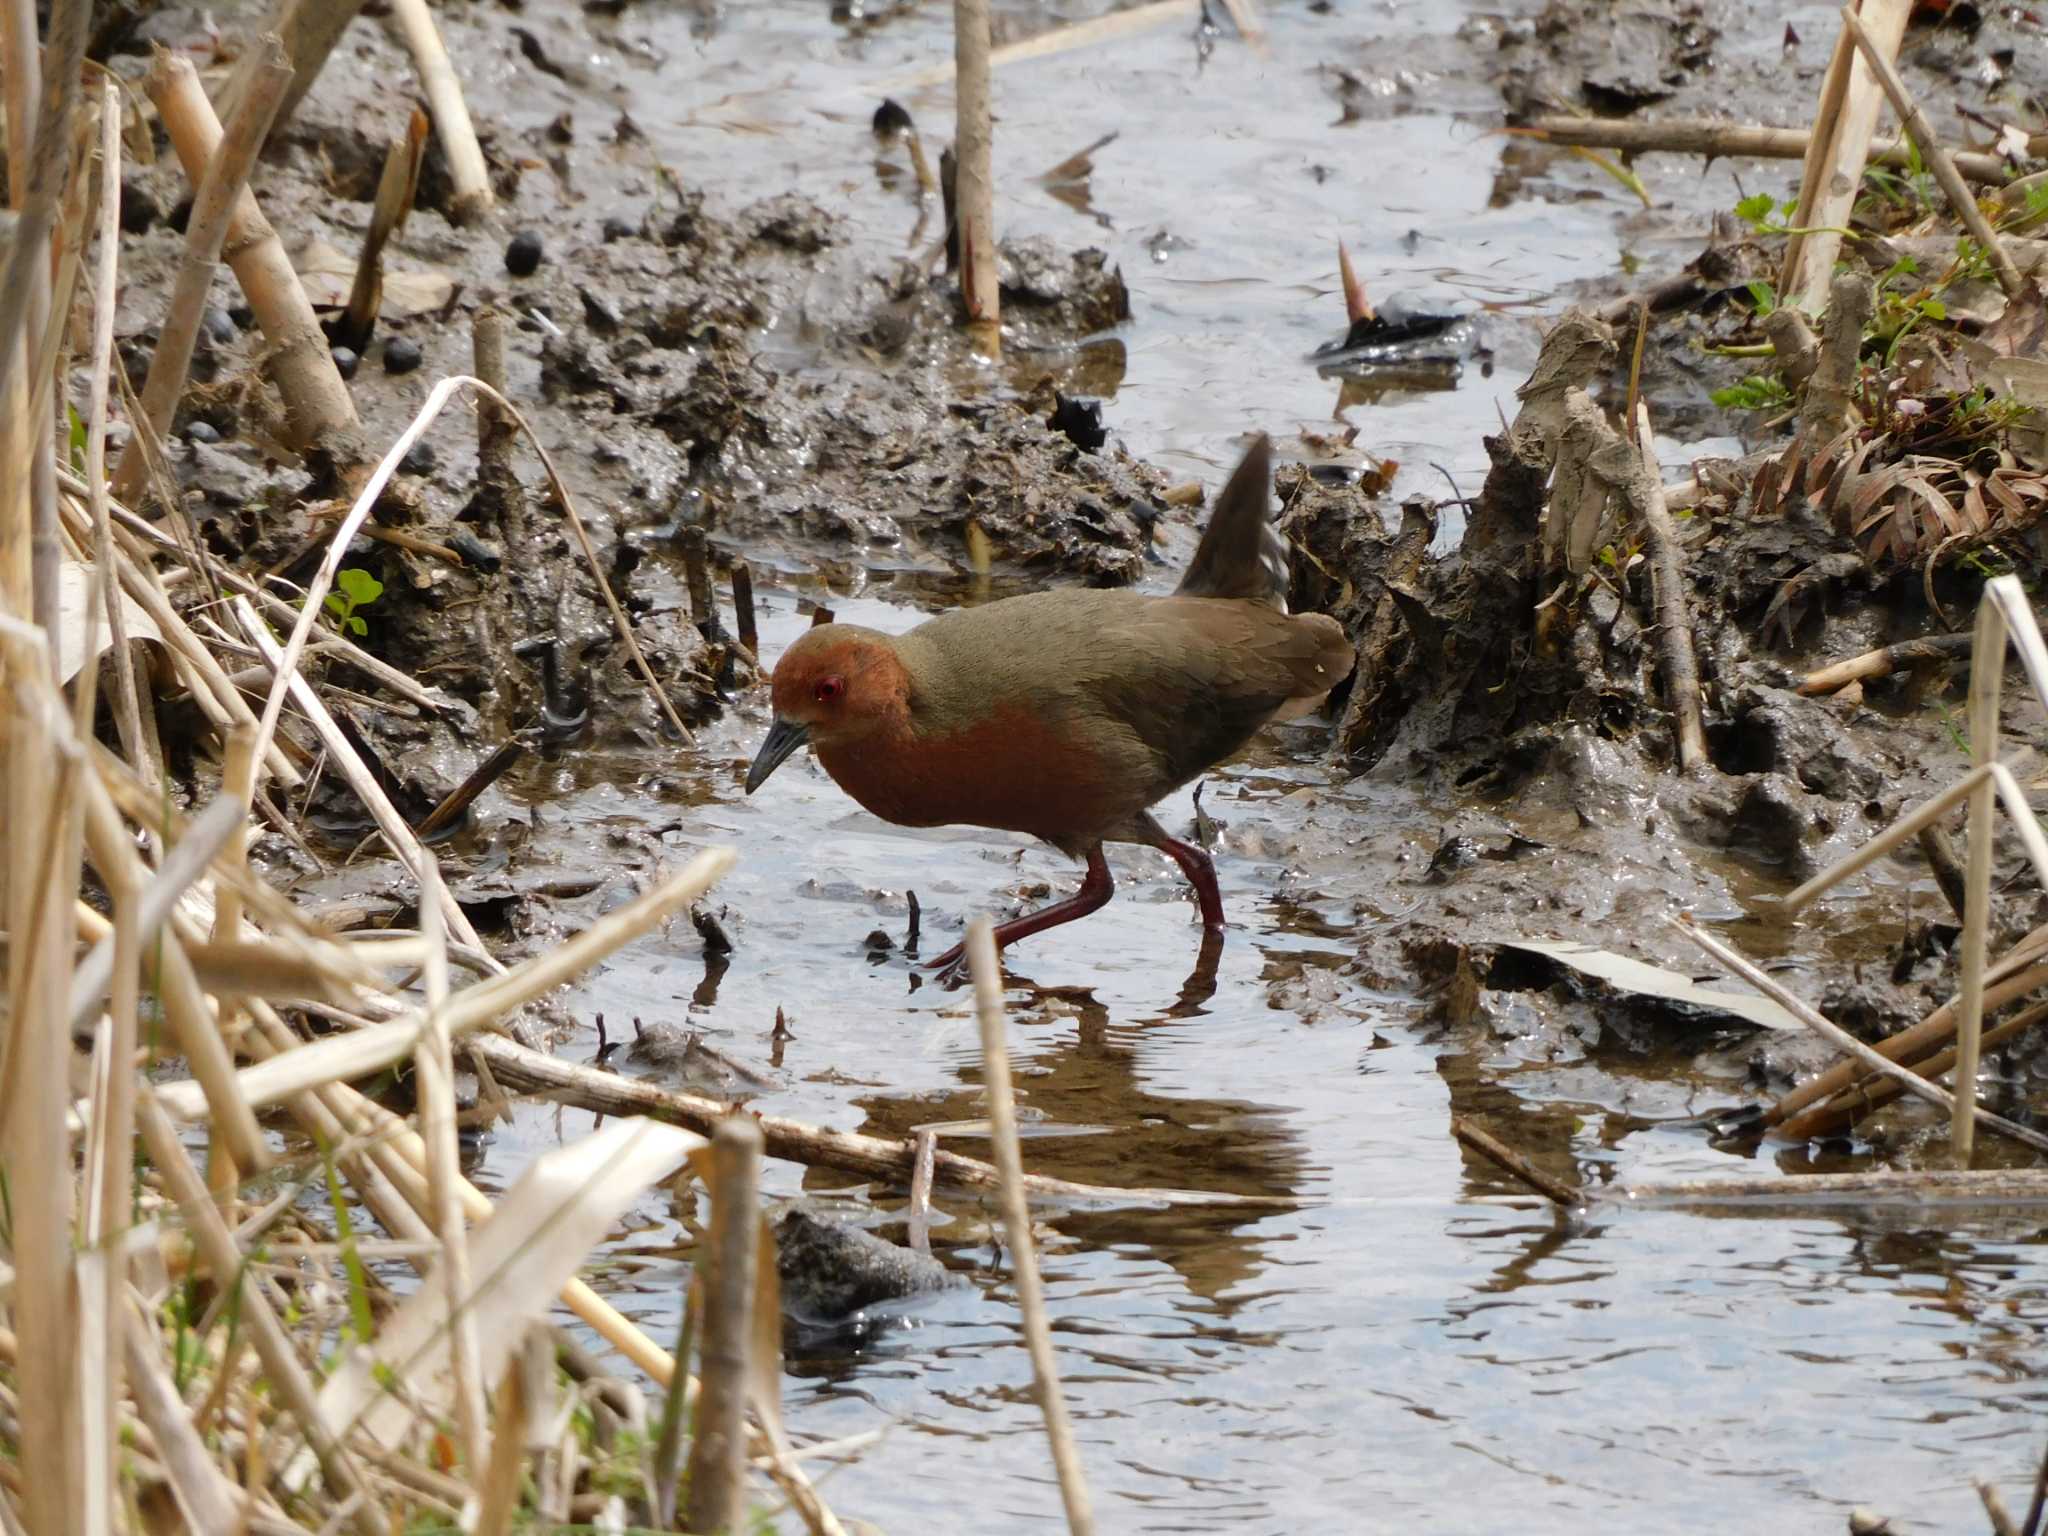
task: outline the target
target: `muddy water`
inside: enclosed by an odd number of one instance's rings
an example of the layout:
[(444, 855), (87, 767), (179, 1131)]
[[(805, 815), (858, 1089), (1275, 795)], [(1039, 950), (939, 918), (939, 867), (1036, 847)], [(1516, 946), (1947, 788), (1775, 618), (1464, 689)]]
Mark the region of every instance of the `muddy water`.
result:
[[(1573, 1530), (1604, 1516), (1630, 1529), (1840, 1529), (1848, 1506), (1869, 1503), (1924, 1529), (1975, 1528), (1974, 1477), (2019, 1483), (2037, 1452), (2047, 1302), (2036, 1217), (1837, 1211), (1758, 1220), (1622, 1210), (1567, 1228), (1543, 1210), (1474, 1203), (1510, 1190), (1449, 1140), (1450, 1114), (1479, 1114), (1514, 1143), (1589, 1182), (1780, 1172), (1806, 1157), (1723, 1155), (1682, 1119), (1743, 1095), (1738, 1078), (1700, 1070), (1697, 1038), (1654, 1053), (1442, 1034), (1346, 971), (1359, 937), (1409, 912), (1448, 808), (1386, 783), (1333, 784), (1311, 723), (1280, 730), (1208, 786), (1231, 933), (1212, 982), (1196, 976), (1194, 908), (1163, 858), (1120, 849), (1112, 907), (1015, 952), (1009, 990), (1030, 1167), (1071, 1178), (1297, 1196), (1283, 1214), (1049, 1213), (1040, 1231), (1057, 1341), (1101, 1525), (1110, 1531)], [(1569, 285), (1613, 276), (1623, 251), (1673, 254), (1732, 185), (1692, 176), (1683, 208), (1646, 217), (1582, 165), (1504, 167), (1482, 53), (1456, 37), (1462, 6), (1387, 3), (1330, 17), (1275, 4), (1263, 56), (1223, 38), (1203, 65), (1184, 18), (1111, 46), (1006, 70), (1000, 84), (1004, 227), (1109, 246), (1131, 282), (1135, 315), (1106, 378), (1111, 425), (1135, 451), (1213, 480), (1245, 429), (1330, 431), (1337, 390), (1300, 359), (1342, 328), (1332, 249), (1344, 234), (1374, 292), (1418, 290), (1497, 308), (1497, 368), (1450, 393), (1387, 396), (1350, 408), (1363, 448), (1402, 460), (1404, 483), (1435, 490), (1437, 462), (1473, 490), (1485, 432), (1533, 357), (1533, 314)], [(539, 816), (520, 866), (597, 882), (555, 909), (565, 929), (584, 923), (654, 862), (730, 841), (744, 857), (716, 897), (738, 948), (721, 972), (686, 926), (624, 954), (575, 995), (576, 1014), (695, 1023), (724, 1051), (763, 1066), (778, 1006), (793, 1030), (763, 1109), (883, 1132), (977, 1115), (978, 1044), (964, 995), (922, 985), (898, 950), (870, 951), (876, 929), (900, 944), (915, 888), (929, 956), (977, 909), (1006, 913), (1072, 887), (1073, 868), (1012, 838), (889, 828), (856, 809), (805, 756), (749, 801), (737, 781), (764, 722), (752, 697), (689, 758), (573, 757), (526, 767), (485, 804), (500, 829)], [(664, 153), (732, 202), (791, 186), (844, 213), (850, 238), (819, 269), (820, 303), (905, 248), (916, 216), (900, 159), (880, 166), (865, 127), (878, 83), (947, 56), (942, 5), (912, 6), (867, 29), (833, 23), (824, 4), (751, 3), (718, 11), (630, 11), (622, 34), (664, 58), (658, 89), (623, 40), (615, 55), (635, 116)], [(813, 1350), (790, 1363), (789, 1417), (802, 1435), (889, 1434), (824, 1482), (836, 1508), (894, 1531), (1057, 1527), (1060, 1516), (1010, 1288), (979, 1208), (955, 1205), (935, 1238), (974, 1286), (912, 1313), (863, 1349)], [(674, 1211), (647, 1197), (604, 1284), (661, 1338), (675, 1327)], [(827, 597), (841, 618), (901, 629), (956, 592), (875, 572)], [(496, 1137), (485, 1170), (497, 1182), (585, 1116), (536, 1108)], [(776, 1194), (806, 1193), (870, 1224), (901, 1202), (778, 1166)], [(1026, 180), (1114, 128), (1079, 210)], [(763, 624), (770, 659), (806, 624), (797, 600), (825, 595), (803, 571), (784, 571)], [(781, 315), (762, 343), (779, 367), (810, 367), (803, 313)], [(944, 137), (944, 91), (901, 91), (935, 139)], [(1185, 794), (1161, 812), (1175, 830), (1193, 817)], [(1332, 64), (1365, 82), (1346, 106)]]

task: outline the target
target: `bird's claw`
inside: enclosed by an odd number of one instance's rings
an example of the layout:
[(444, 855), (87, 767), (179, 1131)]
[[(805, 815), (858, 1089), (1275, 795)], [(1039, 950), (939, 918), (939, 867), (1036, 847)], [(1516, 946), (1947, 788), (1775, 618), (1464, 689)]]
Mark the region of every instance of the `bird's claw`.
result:
[(935, 980), (942, 986), (951, 987), (959, 985), (969, 979), (964, 943), (953, 946), (932, 960), (921, 964), (920, 969), (936, 973)]

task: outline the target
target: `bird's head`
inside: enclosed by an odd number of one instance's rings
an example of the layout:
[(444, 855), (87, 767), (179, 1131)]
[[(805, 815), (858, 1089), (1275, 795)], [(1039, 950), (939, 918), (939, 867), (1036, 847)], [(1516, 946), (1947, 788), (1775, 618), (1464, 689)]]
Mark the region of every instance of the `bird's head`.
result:
[(748, 772), (745, 788), (750, 795), (782, 762), (807, 743), (829, 745), (857, 740), (905, 710), (909, 678), (889, 636), (854, 625), (831, 623), (812, 628), (787, 649), (778, 662), (772, 678), (773, 723)]

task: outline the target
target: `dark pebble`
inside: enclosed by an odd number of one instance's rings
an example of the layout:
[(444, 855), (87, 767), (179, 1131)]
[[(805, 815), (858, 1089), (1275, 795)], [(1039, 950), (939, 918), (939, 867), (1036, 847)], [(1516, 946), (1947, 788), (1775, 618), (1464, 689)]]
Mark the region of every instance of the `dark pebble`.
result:
[(621, 215), (611, 215), (604, 220), (602, 228), (603, 236), (607, 244), (638, 235), (638, 224)]
[(238, 327), (227, 311), (218, 307), (209, 307), (204, 313), (202, 327), (205, 335), (214, 345), (225, 345), (233, 342), (238, 334)]
[(543, 260), (543, 243), (540, 235), (532, 231), (521, 231), (513, 236), (506, 249), (505, 262), (507, 270), (516, 276), (528, 276), (537, 270)]
[(438, 463), (438, 457), (431, 443), (421, 440), (407, 453), (400, 466), (406, 473), (422, 476), (431, 473)]
[(448, 534), (446, 543), (463, 557), (466, 564), (487, 574), (496, 574), (502, 568), (502, 557), (499, 551), (465, 530), (457, 529)]
[(359, 360), (355, 352), (347, 348), (338, 347), (333, 349), (331, 355), (337, 370), (344, 379), (351, 379), (355, 374)]
[(885, 98), (874, 113), (872, 125), (874, 133), (878, 136), (888, 136), (908, 130), (913, 126), (911, 116), (904, 107), (894, 100)]
[(240, 329), (246, 331), (254, 325), (254, 317), (253, 310), (246, 306), (235, 306), (228, 309), (227, 313), (235, 325)]
[(185, 435), (190, 442), (197, 444), (213, 444), (219, 441), (221, 435), (217, 429), (204, 420), (194, 420), (186, 426)]
[(175, 204), (167, 220), (170, 227), (176, 232), (181, 234), (185, 233), (193, 210), (193, 200), (187, 197)]
[(1104, 419), (1102, 402), (1096, 399), (1080, 398), (1056, 394), (1056, 406), (1048, 421), (1049, 428), (1064, 433), (1078, 448), (1091, 452), (1101, 449), (1106, 442), (1108, 434)]
[(407, 337), (392, 337), (384, 344), (383, 361), (386, 372), (394, 375), (408, 373), (418, 368), (422, 361), (422, 352), (418, 343)]
[(162, 207), (155, 195), (137, 180), (130, 178), (123, 181), (120, 209), (120, 224), (125, 233), (139, 234), (147, 231), (162, 215)]

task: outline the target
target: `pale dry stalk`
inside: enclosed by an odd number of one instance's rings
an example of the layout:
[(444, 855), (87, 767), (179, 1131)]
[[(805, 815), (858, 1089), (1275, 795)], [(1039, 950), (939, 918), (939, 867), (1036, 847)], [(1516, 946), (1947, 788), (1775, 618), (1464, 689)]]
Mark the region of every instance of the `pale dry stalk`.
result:
[[(239, 106), (199, 177), (182, 259), (141, 394), (142, 411), (157, 438), (167, 437), (184, 387), (229, 228), (292, 75), (282, 42), (273, 34), (253, 41), (239, 73), (244, 83)], [(132, 503), (143, 487), (147, 470), (138, 432), (122, 456), (112, 485), (115, 496)], [(153, 70), (150, 86), (152, 97), (162, 90)], [(161, 71), (173, 56), (161, 54), (155, 70)]]
[[(1532, 118), (1516, 130), (1550, 143), (1614, 149), (1628, 155), (1663, 152), (1703, 155), (1710, 158), (1759, 158), (1804, 159), (1817, 137), (1807, 130), (1732, 123), (1710, 119), (1664, 119), (1656, 121), (1553, 115)], [(1959, 171), (1967, 180), (2010, 190), (2008, 165), (1997, 155), (1964, 152), (1953, 157)], [(1903, 169), (1914, 165), (1915, 151), (1905, 138), (1897, 136), (1873, 141), (1865, 163)], [(2036, 159), (2048, 155), (2048, 134), (2031, 137), (2027, 153)]]
[(1656, 617), (1656, 649), (1673, 723), (1675, 753), (1681, 773), (1691, 774), (1708, 763), (1695, 645), (1678, 537), (1666, 503), (1647, 404), (1639, 401), (1636, 407), (1636, 470), (1628, 493), (1644, 526)]
[[(1846, 225), (1860, 188), (1884, 94), (1847, 28), (1838, 36), (1826, 76), (1804, 167), (1798, 206), (1791, 223), (1799, 232), (1789, 238), (1778, 288), (1784, 302), (1818, 313), (1827, 295), (1842, 237), (1836, 231)], [(1865, 16), (1876, 42), (1887, 57), (1896, 56), (1914, 0), (1862, 0)]]
[[(325, 445), (338, 458), (353, 458), (360, 424), (350, 395), (335, 366), (313, 310), (279, 238), (248, 189), (243, 188), (227, 231), (227, 258), (270, 349), (266, 366), (285, 404), (285, 443), (298, 452)], [(222, 128), (191, 64), (173, 56), (150, 74), (151, 96), (189, 181), (197, 185), (221, 140)]]
[(1075, 1536), (1091, 1536), (1094, 1522), (1071, 1422), (1063, 1396), (1046, 1313), (1024, 1183), (1002, 1001), (1000, 965), (990, 920), (976, 917), (967, 934), (967, 953), (972, 973), (980, 1033), (992, 1149), (1002, 1177), (1001, 1202), (1019, 1303), (1041, 1411), (1044, 1416), (1070, 1532)]
[(712, 1135), (710, 1187), (712, 1214), (705, 1264), (707, 1281), (694, 1435), (689, 1456), (688, 1530), (711, 1532), (739, 1529), (746, 1510), (746, 1416), (760, 1224), (759, 1192), (763, 1139), (750, 1117), (738, 1114), (722, 1121)]
[(436, 129), (446, 155), (454, 194), (449, 209), (450, 220), (461, 225), (490, 212), (495, 204), (488, 172), (465, 102), (462, 88), (425, 0), (392, 0), (391, 12), (414, 59)]
[(956, 189), (961, 291), (968, 320), (988, 346), (999, 346), (1000, 304), (993, 186), (989, 0), (954, 0), (956, 83)]
[(1842, 8), (1843, 25), (1862, 53), (1863, 61), (1869, 66), (1961, 222), (1988, 258), (1996, 278), (2009, 299), (2023, 292), (2026, 284), (1996, 232), (1991, 227), (1959, 173), (1951, 157), (1893, 65), (1891, 55), (1896, 53), (1896, 42), (1888, 50), (1871, 28), (1860, 21), (1851, 7)]

